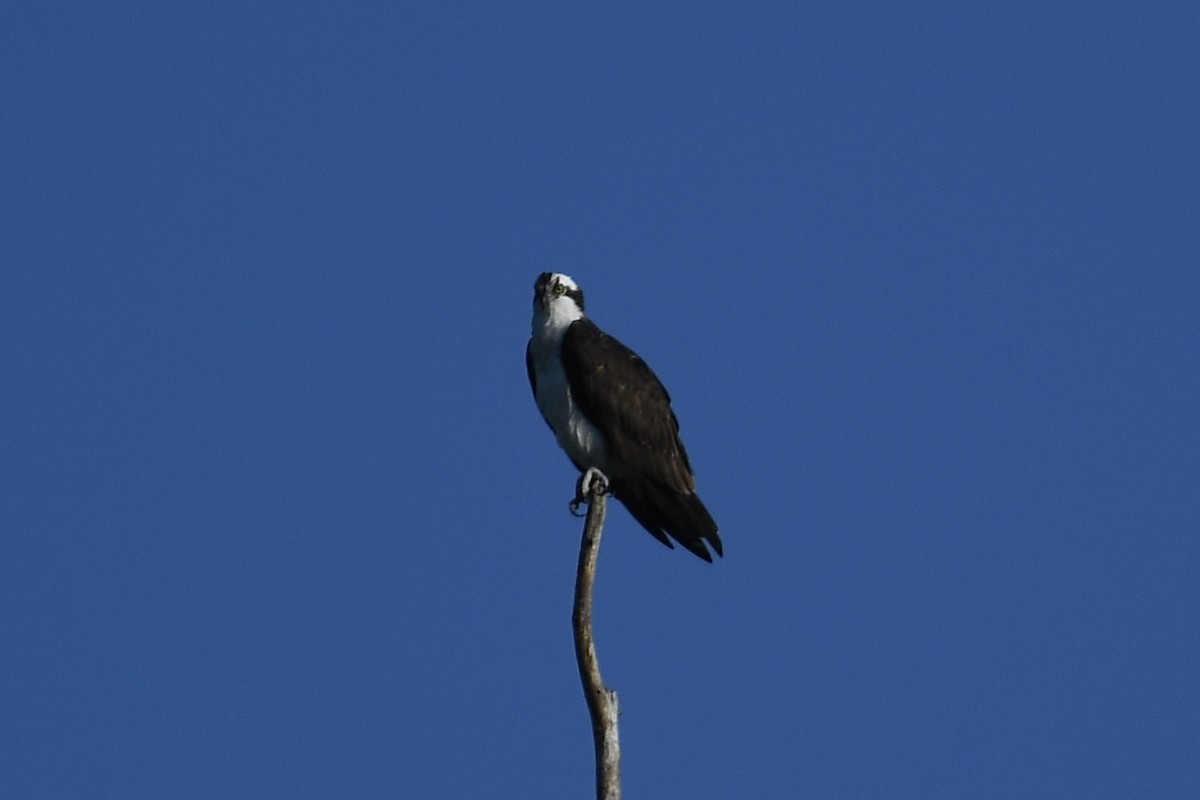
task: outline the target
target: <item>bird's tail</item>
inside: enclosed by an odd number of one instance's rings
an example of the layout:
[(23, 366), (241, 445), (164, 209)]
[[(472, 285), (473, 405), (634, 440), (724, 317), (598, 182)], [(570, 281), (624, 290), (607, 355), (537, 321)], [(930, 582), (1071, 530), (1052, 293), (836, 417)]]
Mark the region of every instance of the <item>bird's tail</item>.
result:
[(723, 556), (723, 546), (718, 533), (718, 526), (696, 493), (683, 494), (658, 485), (633, 493), (622, 493), (619, 488), (614, 492), (638, 522), (653, 536), (667, 546), (673, 548), (672, 539), (694, 554), (708, 562), (713, 560), (706, 544), (719, 556)]

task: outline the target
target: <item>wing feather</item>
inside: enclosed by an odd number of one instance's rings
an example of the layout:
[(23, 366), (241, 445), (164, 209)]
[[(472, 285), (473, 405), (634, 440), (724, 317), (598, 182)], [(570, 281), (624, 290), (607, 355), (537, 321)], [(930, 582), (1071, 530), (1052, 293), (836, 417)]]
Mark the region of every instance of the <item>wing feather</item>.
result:
[(537, 383), (536, 374), (532, 352), (532, 338), (527, 344), (525, 355), (525, 362), (527, 371), (527, 375), (531, 389), (536, 401), (537, 393)]
[(564, 336), (562, 358), (574, 401), (582, 411), (603, 433), (614, 458), (626, 469), (642, 477), (651, 479), (674, 491), (686, 494), (695, 491), (694, 477), (686, 451), (678, 435), (679, 425), (670, 403), (670, 396), (650, 367), (632, 350), (585, 318), (573, 323)]
[(647, 531), (670, 548), (672, 539), (707, 562), (713, 560), (706, 543), (720, 556), (724, 553), (717, 525), (695, 492), (695, 480), (668, 393), (650, 367), (629, 348), (585, 318), (570, 324), (562, 343), (562, 361), (573, 401), (605, 437), (613, 492)]

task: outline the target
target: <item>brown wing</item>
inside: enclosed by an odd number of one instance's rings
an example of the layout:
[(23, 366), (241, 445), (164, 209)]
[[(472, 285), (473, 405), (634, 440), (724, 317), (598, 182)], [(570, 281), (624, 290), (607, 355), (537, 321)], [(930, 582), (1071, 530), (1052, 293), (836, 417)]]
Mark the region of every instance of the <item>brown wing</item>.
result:
[(584, 318), (571, 324), (563, 339), (562, 358), (573, 401), (603, 434), (608, 448), (613, 492), (646, 530), (669, 547), (672, 538), (706, 561), (713, 560), (705, 545), (706, 541), (719, 556), (723, 550), (715, 522), (695, 492), (695, 482), (688, 456), (678, 434), (679, 425), (670, 405), (670, 396), (648, 365), (637, 354)]
[(527, 371), (527, 375), (531, 389), (536, 400), (537, 388), (536, 373), (534, 367), (532, 352), (532, 338), (527, 344), (525, 355), (525, 363)]
[(563, 338), (562, 359), (574, 402), (603, 433), (610, 449), (610, 455), (629, 473), (653, 480), (680, 493), (694, 492), (694, 479), (686, 451), (678, 436), (679, 426), (671, 407), (669, 394), (647, 364), (633, 351), (585, 318), (572, 324)]

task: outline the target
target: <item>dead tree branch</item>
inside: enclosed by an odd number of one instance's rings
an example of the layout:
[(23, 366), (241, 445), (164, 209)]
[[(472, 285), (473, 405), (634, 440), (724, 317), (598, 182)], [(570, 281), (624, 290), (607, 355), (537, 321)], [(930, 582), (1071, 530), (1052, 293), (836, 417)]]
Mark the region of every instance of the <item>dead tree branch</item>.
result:
[(618, 733), (618, 701), (616, 692), (605, 687), (601, 675), (594, 642), (592, 622), (593, 591), (599, 548), (606, 511), (606, 487), (603, 481), (593, 481), (588, 494), (588, 511), (583, 533), (577, 570), (573, 615), (574, 643), (580, 676), (591, 720), (594, 743), (596, 772), (596, 796), (598, 800), (620, 800), (620, 753)]

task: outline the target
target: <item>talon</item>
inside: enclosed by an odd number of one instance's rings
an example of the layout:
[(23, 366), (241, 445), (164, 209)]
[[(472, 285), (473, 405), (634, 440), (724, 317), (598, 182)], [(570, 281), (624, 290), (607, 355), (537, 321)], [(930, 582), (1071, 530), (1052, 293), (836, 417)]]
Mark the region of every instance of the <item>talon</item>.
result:
[(598, 468), (592, 467), (582, 474), (577, 484), (575, 497), (568, 506), (572, 514), (577, 517), (585, 516), (579, 510), (581, 506), (588, 503), (594, 488), (599, 496), (608, 492), (608, 477)]
[(580, 480), (577, 497), (581, 495), (585, 498), (591, 495), (593, 485), (597, 486), (597, 493), (601, 495), (607, 492), (607, 488), (609, 481), (607, 477), (602, 471), (595, 467), (590, 467), (583, 475)]

